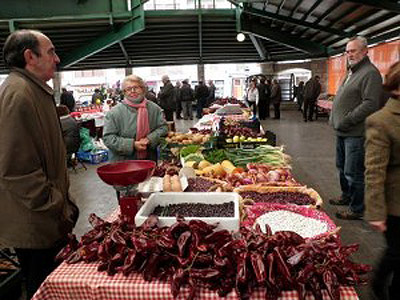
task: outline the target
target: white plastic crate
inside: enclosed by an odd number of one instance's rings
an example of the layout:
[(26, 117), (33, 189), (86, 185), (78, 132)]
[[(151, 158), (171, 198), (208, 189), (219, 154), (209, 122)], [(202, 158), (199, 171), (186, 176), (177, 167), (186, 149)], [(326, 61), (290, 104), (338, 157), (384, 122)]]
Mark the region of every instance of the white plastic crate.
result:
[[(136, 226), (140, 226), (148, 217), (157, 205), (166, 206), (170, 204), (187, 203), (196, 203), (219, 204), (233, 201), (234, 205), (234, 217), (185, 217), (185, 220), (199, 219), (209, 224), (219, 223), (218, 229), (226, 229), (232, 231), (238, 230), (240, 225), (239, 206), (239, 200), (240, 196), (236, 193), (209, 192), (205, 193), (194, 192), (188, 193), (177, 193), (172, 192), (168, 193), (156, 193), (151, 195), (135, 216), (135, 222)], [(172, 226), (176, 221), (176, 217), (159, 217), (159, 226)]]

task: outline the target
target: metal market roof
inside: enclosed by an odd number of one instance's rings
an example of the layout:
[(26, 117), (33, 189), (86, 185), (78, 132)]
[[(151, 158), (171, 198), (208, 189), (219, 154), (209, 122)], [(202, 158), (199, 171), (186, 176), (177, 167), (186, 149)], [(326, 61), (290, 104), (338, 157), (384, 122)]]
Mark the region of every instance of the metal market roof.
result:
[[(357, 34), (361, 34), (367, 37), (371, 44), (395, 38), (400, 36), (400, 2), (391, 0), (286, 0), (273, 0), (267, 1), (253, 0), (241, 1), (229, 0), (233, 5), (233, 9), (146, 10), (142, 9), (144, 1), (132, 0), (132, 10), (129, 9), (125, 0), (95, 0), (58, 1), (32, 0), (27, 7), (25, 0), (2, 0), (0, 6), (0, 47), (2, 48), (9, 33), (16, 29), (39, 29), (51, 38), (62, 61), (61, 69), (70, 70), (125, 67), (130, 66), (155, 66), (184, 64), (236, 62), (260, 62), (325, 57), (339, 53), (343, 50), (348, 38)], [(244, 32), (247, 38), (241, 43), (236, 40), (236, 35), (239, 31)], [(0, 64), (0, 72), (7, 72), (1, 59)]]

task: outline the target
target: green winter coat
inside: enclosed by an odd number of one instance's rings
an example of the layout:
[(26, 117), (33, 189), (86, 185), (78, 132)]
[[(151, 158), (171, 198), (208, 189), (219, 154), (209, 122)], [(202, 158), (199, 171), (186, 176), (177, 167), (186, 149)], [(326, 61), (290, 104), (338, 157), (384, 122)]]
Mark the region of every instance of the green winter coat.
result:
[[(103, 138), (105, 145), (110, 149), (110, 160), (115, 161), (136, 159), (134, 143), (136, 139), (137, 109), (129, 106), (121, 102), (106, 114), (103, 132)], [(163, 115), (162, 109), (158, 105), (151, 101), (147, 101), (147, 106), (149, 122), (150, 132), (147, 137), (150, 142), (148, 154), (148, 159), (157, 160), (157, 154), (156, 150), (162, 136), (167, 135), (168, 127)]]

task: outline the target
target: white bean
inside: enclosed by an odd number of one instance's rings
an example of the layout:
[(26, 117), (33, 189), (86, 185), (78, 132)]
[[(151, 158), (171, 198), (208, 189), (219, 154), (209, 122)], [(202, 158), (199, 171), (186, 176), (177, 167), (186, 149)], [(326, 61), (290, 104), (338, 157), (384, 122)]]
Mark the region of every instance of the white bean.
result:
[(295, 232), (304, 238), (309, 238), (327, 232), (328, 228), (327, 224), (319, 220), (303, 216), (297, 213), (285, 210), (278, 210), (265, 213), (257, 218), (255, 223), (260, 225), (261, 229), (265, 234), (265, 224), (269, 225), (273, 233), (280, 231), (291, 231)]

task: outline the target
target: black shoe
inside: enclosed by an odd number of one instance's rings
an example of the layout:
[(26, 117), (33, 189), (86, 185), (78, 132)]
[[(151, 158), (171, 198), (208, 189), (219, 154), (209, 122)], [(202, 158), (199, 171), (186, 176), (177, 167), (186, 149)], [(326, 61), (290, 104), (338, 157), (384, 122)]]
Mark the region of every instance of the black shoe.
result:
[(363, 213), (357, 213), (350, 210), (346, 210), (344, 211), (339, 211), (336, 213), (336, 217), (340, 219), (347, 220), (362, 220), (363, 218)]
[(311, 119), (308, 119), (308, 121), (310, 121), (311, 122), (315, 120)]
[(340, 206), (345, 206), (350, 204), (350, 200), (348, 199), (343, 199), (342, 197), (338, 197), (338, 198), (329, 199), (329, 201), (328, 201), (331, 205)]
[(304, 122), (307, 122), (307, 119), (304, 119)]

